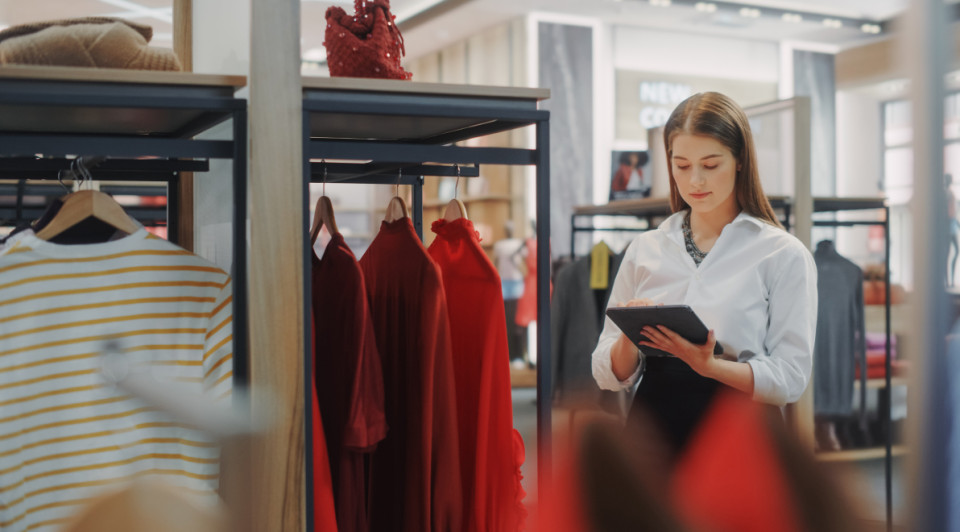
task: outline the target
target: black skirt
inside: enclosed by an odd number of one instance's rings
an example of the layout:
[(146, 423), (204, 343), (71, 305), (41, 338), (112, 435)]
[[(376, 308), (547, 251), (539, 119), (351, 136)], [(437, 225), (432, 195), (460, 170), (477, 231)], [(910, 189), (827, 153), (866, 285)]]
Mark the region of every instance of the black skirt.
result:
[(628, 418), (628, 423), (635, 426), (641, 423), (640, 411), (644, 411), (647, 422), (651, 418), (674, 451), (681, 451), (686, 445), (716, 394), (721, 390), (735, 390), (715, 380), (701, 376), (694, 371), (684, 361), (674, 357), (646, 357), (644, 373), (633, 401)]

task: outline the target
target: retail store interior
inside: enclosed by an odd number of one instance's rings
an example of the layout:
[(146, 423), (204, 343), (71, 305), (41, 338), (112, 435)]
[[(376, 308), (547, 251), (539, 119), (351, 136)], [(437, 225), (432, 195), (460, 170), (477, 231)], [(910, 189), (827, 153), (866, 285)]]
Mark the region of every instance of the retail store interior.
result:
[[(317, 295), (319, 260), (342, 240), (366, 274), (373, 266), (383, 219), (394, 220), (398, 196), (424, 246), (439, 244), (453, 204), (461, 206), (501, 284), (495, 323), (476, 318), (477, 327), (493, 327), (503, 342), (491, 371), (509, 377), (512, 424), (523, 441), (522, 485), (528, 524), (543, 519), (545, 478), (564, 478), (563, 451), (597, 426), (622, 426), (635, 388), (611, 393), (596, 386), (591, 359), (608, 305), (617, 267), (629, 244), (672, 214), (664, 126), (675, 107), (695, 93), (725, 93), (745, 110), (756, 146), (760, 179), (778, 219), (820, 260), (842, 260), (851, 276), (818, 293), (820, 310), (843, 308), (841, 332), (854, 349), (815, 353), (812, 379), (802, 399), (781, 409), (783, 430), (825, 482), (852, 502), (843, 508), (862, 530), (924, 530), (918, 523), (952, 524), (936, 530), (960, 530), (960, 462), (951, 457), (938, 469), (929, 462), (957, 445), (954, 403), (927, 409), (932, 402), (960, 397), (960, 386), (943, 384), (960, 375), (941, 340), (960, 314), (960, 3), (899, 0), (741, 0), (512, 0), (0, 0), (0, 239), (34, 225), (62, 195), (83, 190), (104, 191), (155, 238), (170, 240), (233, 277), (233, 387), (251, 389), (243, 413), (264, 410), (275, 419), (258, 451), (266, 488), (232, 495), (262, 509), (250, 530), (323, 530), (318, 442), (326, 425), (311, 424), (310, 396), (324, 405), (323, 377), (310, 375), (314, 347), (324, 343), (321, 315), (340, 312)], [(329, 14), (338, 7), (349, 16), (369, 4), (388, 5), (387, 37), (413, 89), (332, 75), (347, 56), (328, 53), (352, 27)], [(129, 20), (137, 52), (116, 65), (97, 55), (115, 34), (68, 36), (73, 42), (20, 49), (23, 25), (85, 16)], [(22, 512), (3, 494), (34, 478), (15, 475), (30, 459), (6, 463), (5, 434), (22, 428), (0, 429), (0, 530), (61, 530), (67, 513), (37, 519), (53, 507), (78, 509), (58, 497)], [(143, 59), (175, 62), (176, 76), (210, 76), (194, 87), (188, 79), (110, 74)], [(911, 9), (925, 12), (941, 9), (939, 54), (927, 55), (921, 22), (911, 21)], [(6, 329), (0, 300), (0, 407), (29, 400), (6, 394), (5, 370), (4, 359), (20, 329)], [(16, 284), (0, 246), (0, 292)], [(79, 50), (83, 58), (69, 67), (54, 66), (52, 55)], [(943, 500), (918, 506), (912, 496), (920, 485)], [(943, 85), (931, 89), (919, 64), (932, 64)], [(939, 104), (916, 111), (920, 91), (937, 96)], [(287, 50), (300, 50), (299, 63), (270, 58)], [(243, 433), (225, 421), (210, 437)], [(917, 330), (917, 317), (936, 318), (937, 328)], [(131, 449), (117, 443), (118, 461), (134, 461)], [(149, 98), (182, 98), (190, 104), (150, 103)], [(450, 321), (453, 349), (466, 340)], [(916, 160), (934, 153), (943, 157), (922, 167)], [(916, 131), (921, 119), (941, 136)], [(115, 138), (116, 153), (95, 150)], [(931, 272), (942, 272), (942, 283), (926, 281)], [(946, 368), (934, 386), (931, 368)], [(359, 36), (359, 47), (379, 37)]]

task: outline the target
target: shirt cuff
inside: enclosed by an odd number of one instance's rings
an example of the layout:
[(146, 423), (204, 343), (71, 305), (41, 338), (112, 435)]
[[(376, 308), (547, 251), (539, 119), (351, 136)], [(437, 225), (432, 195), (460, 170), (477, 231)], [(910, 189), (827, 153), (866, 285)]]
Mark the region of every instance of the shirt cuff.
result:
[(641, 375), (644, 366), (642, 354), (641, 356), (638, 352), (639, 363), (636, 370), (626, 379), (619, 382), (623, 389), (629, 388), (635, 385), (639, 379)]
[(755, 357), (747, 361), (753, 371), (754, 391), (752, 397), (753, 400), (764, 403), (781, 406), (785, 404), (783, 397), (783, 393), (775, 387), (775, 380), (768, 365), (763, 360), (759, 360)]

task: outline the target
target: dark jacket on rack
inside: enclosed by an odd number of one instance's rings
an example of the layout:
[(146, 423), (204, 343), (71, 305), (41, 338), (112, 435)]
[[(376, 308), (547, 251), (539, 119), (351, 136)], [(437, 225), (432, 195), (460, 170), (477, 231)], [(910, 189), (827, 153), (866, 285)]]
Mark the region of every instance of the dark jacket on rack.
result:
[[(866, 367), (865, 328), (862, 270), (855, 264), (838, 253), (832, 241), (824, 240), (819, 243), (814, 254), (818, 276), (818, 312), (814, 356), (814, 392), (815, 414), (823, 416), (848, 416), (852, 413), (853, 392), (856, 360), (860, 361), (861, 367)], [(861, 405), (865, 405), (866, 381), (866, 372), (861, 371)]]
[(595, 290), (590, 288), (591, 266), (591, 256), (582, 257), (564, 267), (557, 273), (555, 289), (551, 303), (552, 374), (554, 378), (554, 401), (561, 406), (595, 406), (602, 405), (612, 407), (617, 403), (617, 397), (621, 392), (612, 392), (600, 390), (592, 375), (592, 356), (602, 329), (604, 314), (613, 284), (623, 258), (623, 253), (610, 256), (608, 286), (605, 290)]

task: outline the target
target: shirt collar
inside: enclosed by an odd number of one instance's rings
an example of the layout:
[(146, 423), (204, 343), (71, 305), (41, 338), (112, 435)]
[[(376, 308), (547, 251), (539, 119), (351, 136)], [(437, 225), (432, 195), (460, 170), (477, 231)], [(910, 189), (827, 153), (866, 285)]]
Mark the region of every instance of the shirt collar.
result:
[[(662, 222), (659, 228), (667, 233), (670, 237), (679, 242), (682, 242), (682, 228), (683, 218), (687, 213), (686, 209), (675, 213)], [(743, 211), (741, 211), (729, 225), (751, 224), (760, 229), (764, 228), (765, 222)]]

